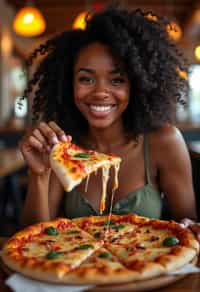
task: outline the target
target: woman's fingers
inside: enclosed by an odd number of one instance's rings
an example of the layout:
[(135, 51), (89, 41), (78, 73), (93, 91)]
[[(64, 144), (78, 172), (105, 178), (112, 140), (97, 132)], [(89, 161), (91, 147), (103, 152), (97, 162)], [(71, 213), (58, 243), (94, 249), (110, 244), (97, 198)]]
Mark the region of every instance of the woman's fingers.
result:
[(195, 233), (195, 234), (199, 242), (200, 242), (200, 224), (196, 223), (194, 223), (188, 227)]
[(42, 134), (38, 128), (35, 128), (33, 131), (32, 136), (36, 138), (43, 146), (43, 148), (47, 150), (48, 153), (51, 149), (50, 145), (48, 145), (48, 142), (46, 138)]
[(51, 146), (59, 142), (59, 140), (62, 141), (66, 142), (67, 141), (71, 141), (71, 136), (67, 136), (65, 133), (55, 122), (52, 121), (48, 123), (42, 122), (38, 125), (38, 128), (41, 134), (44, 135), (45, 138)]
[(55, 122), (51, 121), (50, 123), (49, 121), (49, 126), (54, 130), (59, 140), (63, 141), (64, 142), (71, 141), (72, 139), (70, 135), (66, 135), (65, 133)]
[(185, 218), (180, 221), (182, 222), (180, 222), (183, 227), (188, 227), (192, 224), (194, 224), (194, 221), (190, 220), (192, 219)]
[(38, 128), (40, 131), (44, 136), (47, 140), (50, 145), (52, 145), (58, 143), (58, 139), (56, 134), (55, 132), (47, 123), (41, 122), (38, 126)]
[(44, 145), (37, 139), (33, 136), (30, 136), (29, 139), (29, 145), (36, 149), (40, 152), (43, 153), (45, 150)]
[(192, 220), (187, 218), (183, 218), (185, 219), (181, 220), (181, 223), (180, 223), (182, 227), (188, 228), (192, 230), (192, 231), (195, 235), (198, 241), (200, 242), (200, 223), (196, 223)]
[(35, 128), (29, 130), (22, 140), (20, 144), (21, 149), (27, 151), (28, 151), (28, 148), (32, 148), (39, 151), (41, 153), (47, 152), (48, 154), (51, 150), (52, 146), (60, 141), (71, 141), (71, 136), (65, 134), (65, 132), (54, 122), (52, 121), (48, 123), (43, 122), (39, 123)]

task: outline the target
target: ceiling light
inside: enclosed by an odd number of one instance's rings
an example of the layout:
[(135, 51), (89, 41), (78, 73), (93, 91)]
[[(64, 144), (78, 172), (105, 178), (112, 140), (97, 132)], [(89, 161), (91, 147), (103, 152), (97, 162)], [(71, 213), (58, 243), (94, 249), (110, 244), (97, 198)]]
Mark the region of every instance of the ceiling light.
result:
[(46, 27), (46, 23), (42, 14), (36, 7), (30, 6), (26, 6), (19, 10), (15, 17), (15, 18), (13, 22), (13, 28), (16, 33), (23, 36), (30, 37), (37, 36), (41, 34), (45, 31)]
[(200, 45), (196, 46), (194, 51), (196, 59), (200, 61)]
[(84, 11), (79, 14), (78, 15), (75, 19), (73, 23), (73, 29), (80, 29), (84, 30), (86, 26), (86, 21), (89, 16), (89, 12), (88, 11)]

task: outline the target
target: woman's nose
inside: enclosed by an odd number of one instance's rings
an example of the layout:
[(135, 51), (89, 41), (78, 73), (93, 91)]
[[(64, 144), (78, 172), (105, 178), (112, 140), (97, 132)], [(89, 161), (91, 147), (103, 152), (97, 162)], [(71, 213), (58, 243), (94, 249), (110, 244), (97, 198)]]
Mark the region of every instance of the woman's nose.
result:
[(94, 95), (95, 98), (104, 99), (109, 97), (110, 96), (109, 92), (103, 91), (95, 91), (93, 95)]
[(102, 82), (104, 81), (96, 83), (96, 85), (94, 91), (94, 96), (98, 98), (106, 98), (110, 96), (110, 92), (108, 84), (105, 83), (107, 82)]

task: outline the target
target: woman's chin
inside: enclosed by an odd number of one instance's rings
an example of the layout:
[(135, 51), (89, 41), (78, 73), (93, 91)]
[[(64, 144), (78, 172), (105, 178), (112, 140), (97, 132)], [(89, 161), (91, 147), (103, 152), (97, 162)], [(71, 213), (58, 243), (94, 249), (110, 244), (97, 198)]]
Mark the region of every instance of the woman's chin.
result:
[(90, 121), (92, 120), (88, 121), (88, 123), (90, 128), (101, 130), (105, 130), (112, 129), (114, 125), (115, 123), (116, 125), (115, 121), (111, 120), (103, 120), (103, 119), (100, 121), (101, 120), (97, 121)]

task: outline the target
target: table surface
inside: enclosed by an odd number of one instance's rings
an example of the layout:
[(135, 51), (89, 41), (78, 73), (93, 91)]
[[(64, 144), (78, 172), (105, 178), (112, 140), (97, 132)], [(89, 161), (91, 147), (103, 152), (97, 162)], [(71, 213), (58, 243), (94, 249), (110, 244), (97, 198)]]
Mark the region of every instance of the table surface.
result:
[(11, 173), (16, 171), (21, 168), (25, 165), (25, 162), (18, 148), (6, 148), (4, 149), (0, 149), (0, 177), (2, 177), (11, 174)]
[[(165, 292), (199, 292), (200, 290), (200, 273), (196, 273), (194, 274), (188, 275), (182, 279), (181, 279), (174, 283), (164, 288), (162, 288), (152, 291)], [(0, 266), (0, 291), (3, 292), (11, 292), (11, 291), (4, 283), (7, 276)], [(5, 237), (0, 237), (0, 249), (6, 240), (6, 238)], [(199, 264), (198, 264), (200, 267), (200, 257), (199, 260)]]

